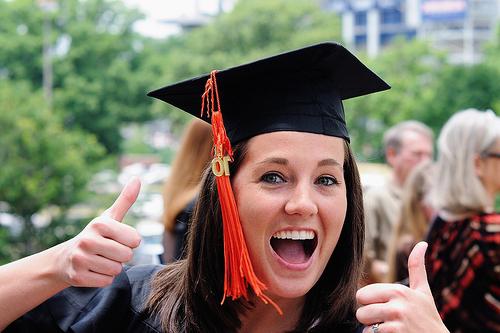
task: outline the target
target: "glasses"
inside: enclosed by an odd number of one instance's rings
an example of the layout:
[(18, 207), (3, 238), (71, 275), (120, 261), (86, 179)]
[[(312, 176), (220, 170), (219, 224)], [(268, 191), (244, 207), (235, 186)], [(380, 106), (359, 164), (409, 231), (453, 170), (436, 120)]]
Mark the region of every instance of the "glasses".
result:
[(481, 152), (481, 157), (484, 158), (500, 158), (500, 152), (483, 152), (482, 154)]

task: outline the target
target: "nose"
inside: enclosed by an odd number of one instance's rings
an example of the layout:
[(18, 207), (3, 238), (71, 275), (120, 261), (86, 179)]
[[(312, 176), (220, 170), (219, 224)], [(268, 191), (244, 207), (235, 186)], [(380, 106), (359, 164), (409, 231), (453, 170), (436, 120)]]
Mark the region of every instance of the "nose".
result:
[(293, 190), (290, 197), (287, 201), (285, 205), (285, 212), (291, 215), (310, 216), (314, 215), (318, 213), (318, 207), (312, 196), (311, 190), (312, 191), (311, 187), (306, 184), (298, 184)]

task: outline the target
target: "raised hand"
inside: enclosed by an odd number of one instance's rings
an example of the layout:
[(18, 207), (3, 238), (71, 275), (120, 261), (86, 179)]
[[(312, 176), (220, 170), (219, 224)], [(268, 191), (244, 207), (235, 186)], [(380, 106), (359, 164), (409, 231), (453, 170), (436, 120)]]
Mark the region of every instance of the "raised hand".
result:
[(58, 246), (57, 256), (58, 258), (56, 272), (59, 272), (59, 278), (68, 285), (83, 287), (101, 287), (111, 284), (115, 276), (121, 272), (123, 263), (132, 259), (132, 249), (138, 246), (141, 240), (140, 236), (134, 228), (121, 222), (125, 215), (137, 198), (141, 185), (139, 179), (134, 179), (125, 186), (113, 205), (100, 216), (92, 220), (81, 233), (74, 238)]
[(380, 283), (368, 285), (358, 290), (356, 297), (361, 306), (356, 313), (357, 319), (363, 324), (367, 326), (362, 333), (380, 333), (399, 332), (412, 333), (431, 332), (435, 333), (444, 332), (449, 332), (444, 325), (436, 309), (427, 279), (425, 267), (425, 252), (427, 248), (427, 243), (421, 242), (414, 247), (409, 257), (408, 264), (410, 288), (399, 284)]

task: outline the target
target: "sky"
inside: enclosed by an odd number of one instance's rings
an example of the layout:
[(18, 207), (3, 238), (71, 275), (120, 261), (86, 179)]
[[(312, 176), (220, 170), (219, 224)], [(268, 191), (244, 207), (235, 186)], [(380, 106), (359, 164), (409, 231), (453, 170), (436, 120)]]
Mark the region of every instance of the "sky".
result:
[(195, 18), (201, 14), (213, 15), (217, 12), (220, 1), (225, 11), (229, 10), (235, 0), (123, 0), (127, 6), (137, 8), (146, 15), (146, 19), (138, 22), (134, 27), (136, 31), (150, 37), (157, 38), (163, 38), (180, 30), (176, 24), (168, 24), (163, 21), (187, 20)]

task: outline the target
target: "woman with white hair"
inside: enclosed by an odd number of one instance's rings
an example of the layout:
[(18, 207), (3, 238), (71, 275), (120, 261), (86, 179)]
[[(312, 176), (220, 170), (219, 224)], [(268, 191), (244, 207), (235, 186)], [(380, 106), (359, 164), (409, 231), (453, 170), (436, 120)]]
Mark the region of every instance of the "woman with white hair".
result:
[(440, 314), (450, 332), (500, 332), (500, 295), (499, 280), (500, 254), (499, 250), (500, 238), (500, 214), (494, 211), (495, 197), (500, 191), (500, 118), (491, 111), (484, 112), (473, 109), (469, 109), (457, 113), (451, 117), (442, 129), (438, 142), (437, 180), (433, 189), (433, 201), (438, 210), (438, 215), (434, 221), (428, 236), (429, 248), (427, 256), (430, 286)]

